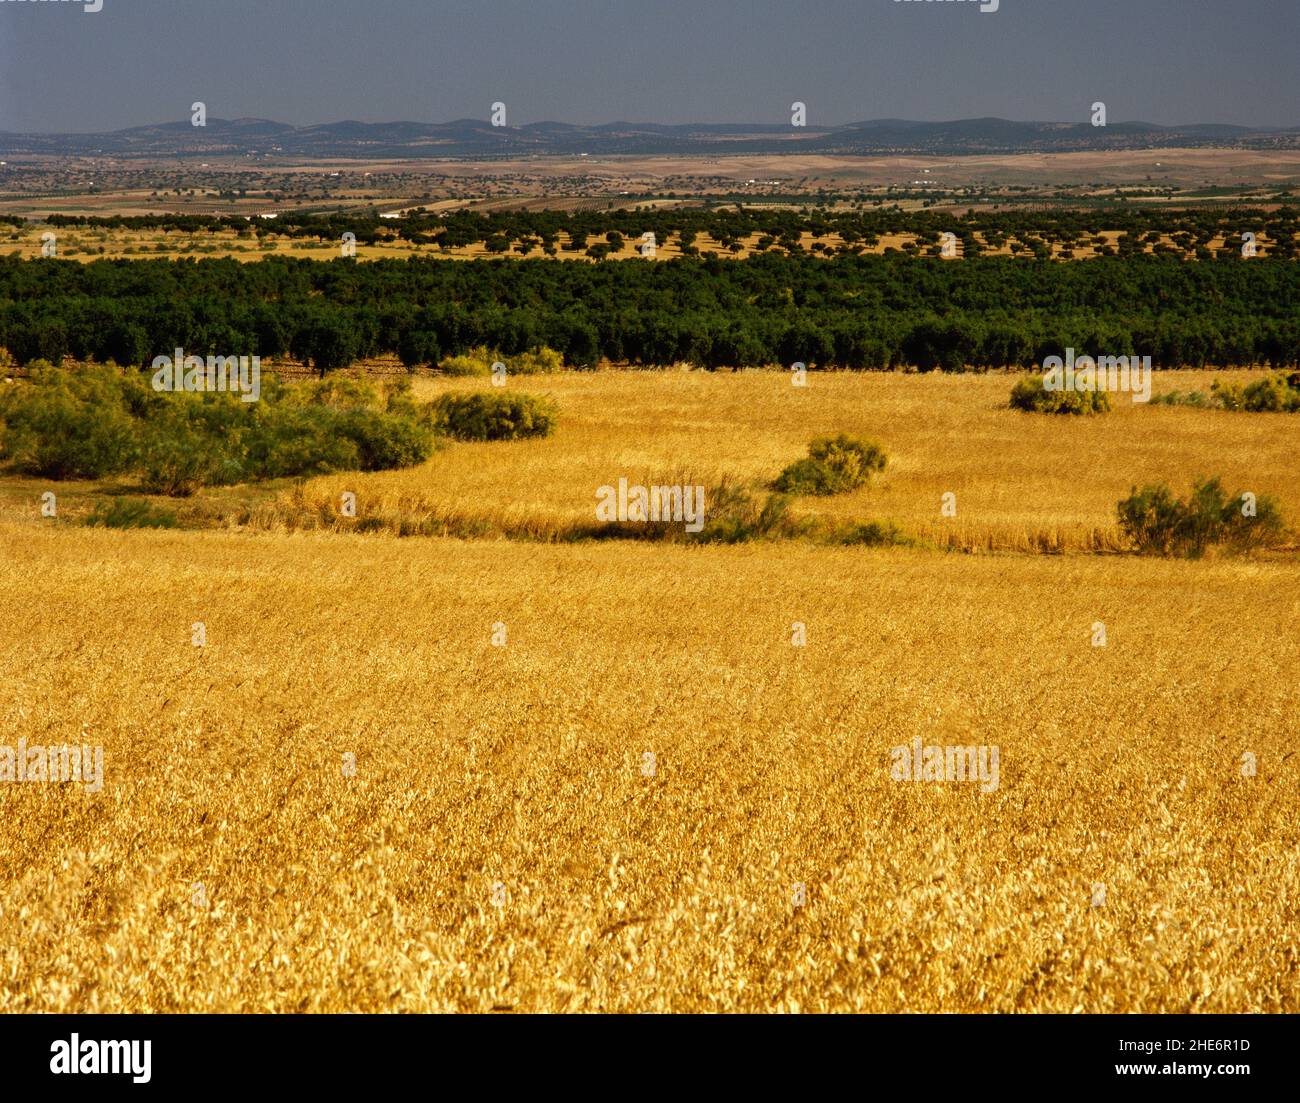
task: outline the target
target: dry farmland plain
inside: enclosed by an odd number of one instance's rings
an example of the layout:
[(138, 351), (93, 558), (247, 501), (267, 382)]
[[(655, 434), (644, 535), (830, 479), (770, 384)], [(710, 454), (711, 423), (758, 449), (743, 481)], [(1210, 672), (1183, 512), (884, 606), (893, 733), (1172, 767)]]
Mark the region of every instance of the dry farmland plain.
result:
[[(449, 446), (418, 469), (308, 481), (229, 508), (200, 499), (207, 528), (111, 532), (74, 523), (95, 488), (72, 489), (59, 521), (39, 517), (37, 481), (0, 485), (0, 724), (8, 742), (103, 744), (104, 786), (0, 786), (0, 1011), (466, 1010), (1300, 1011), (1300, 583), (1294, 550), (1253, 558), (1147, 559), (1121, 553), (1113, 507), (1134, 482), (1166, 480), (1182, 493), (1197, 473), (1276, 497), (1293, 526), (1300, 514), (1295, 425), (1287, 416), (1129, 405), (1096, 419), (1047, 419), (1005, 410), (1010, 376), (813, 375), (803, 390), (778, 373), (603, 372), (527, 378), (518, 386), (556, 399), (561, 427), (549, 441)], [(818, 511), (897, 523), (916, 540), (910, 547), (827, 547), (800, 540), (709, 546), (555, 540), (566, 525), (590, 519), (596, 487), (626, 474), (769, 479), (817, 434), (836, 430), (878, 439), (892, 459), (879, 481)], [(913, 741), (999, 747), (999, 785), (891, 781), (891, 749)], [(394, 535), (419, 516), (483, 534), (477, 539)], [(354, 490), (365, 534), (327, 516), (340, 490)], [(1155, 390), (1208, 388), (1210, 374), (1178, 373)], [(420, 380), (418, 396), (488, 384)], [(940, 495), (952, 491), (959, 516), (939, 517)], [(793, 623), (806, 624), (806, 647), (791, 646)]]

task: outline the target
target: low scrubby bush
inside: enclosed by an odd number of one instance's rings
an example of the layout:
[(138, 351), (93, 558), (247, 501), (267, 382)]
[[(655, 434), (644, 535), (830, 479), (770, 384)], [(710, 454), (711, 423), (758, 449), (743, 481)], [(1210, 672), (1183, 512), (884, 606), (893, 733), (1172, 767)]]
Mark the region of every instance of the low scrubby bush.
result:
[(507, 372), (514, 374), (537, 374), (559, 372), (564, 366), (562, 354), (553, 349), (543, 346), (519, 354), (513, 357), (506, 358)]
[(1255, 381), (1244, 386), (1216, 383), (1213, 388), (1220, 405), (1225, 409), (1252, 412), (1284, 412), (1291, 413), (1300, 411), (1300, 373), (1283, 374), (1277, 373)]
[(460, 355), (448, 356), (438, 363), (438, 369), (445, 374), (457, 377), (485, 376), (490, 374), (494, 356), (486, 348), (478, 347)]
[(1047, 389), (1043, 377), (1035, 375), (1020, 380), (1013, 387), (1010, 398), (1010, 407), (1030, 412), (1076, 415), (1084, 415), (1108, 412), (1111, 407), (1108, 393), (1101, 390), (1090, 391), (1086, 390)]
[(710, 489), (706, 497), (704, 526), (696, 538), (701, 543), (735, 544), (760, 539), (770, 539), (799, 535), (808, 523), (795, 520), (789, 514), (790, 500), (786, 495), (779, 493), (769, 494), (762, 498), (749, 492), (738, 483), (725, 479)]
[(870, 521), (850, 524), (833, 530), (831, 536), (833, 542), (847, 545), (878, 546), (910, 545), (913, 541), (894, 523)]
[(463, 441), (504, 441), (549, 436), (555, 428), (556, 412), (553, 402), (536, 396), (512, 392), (443, 395), (433, 404), (432, 423), (437, 429)]
[(831, 495), (854, 490), (868, 482), (872, 474), (885, 469), (887, 457), (879, 445), (843, 434), (837, 436), (816, 438), (809, 446), (807, 458), (795, 462), (783, 470), (774, 483), (774, 488), (781, 493), (800, 495)]
[(560, 353), (546, 346), (539, 346), (515, 355), (508, 356), (485, 346), (475, 346), (462, 355), (448, 357), (439, 362), (438, 367), (444, 374), (460, 377), (488, 376), (497, 362), (504, 365), (508, 376), (516, 374), (526, 375), (555, 372), (564, 368), (563, 358)]
[(1217, 404), (1215, 398), (1201, 391), (1182, 392), (1175, 390), (1159, 395), (1153, 396), (1150, 401), (1152, 405), (1187, 406), (1198, 408), (1210, 408)]
[(1153, 397), (1152, 402), (1158, 405), (1182, 405), (1203, 408), (1219, 408), (1231, 411), (1300, 413), (1300, 372), (1272, 374), (1246, 384), (1217, 381), (1212, 384), (1210, 393), (1198, 392), (1183, 393), (1176, 391)]

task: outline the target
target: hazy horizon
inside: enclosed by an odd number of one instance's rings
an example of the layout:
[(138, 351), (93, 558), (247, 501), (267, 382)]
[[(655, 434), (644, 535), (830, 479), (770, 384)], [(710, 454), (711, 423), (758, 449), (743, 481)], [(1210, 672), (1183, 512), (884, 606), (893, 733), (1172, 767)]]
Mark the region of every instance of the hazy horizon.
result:
[[(470, 116), (441, 119), (398, 118), (365, 120), (354, 115), (293, 124), (270, 116), (209, 117), (206, 125), (254, 121), (291, 126), (300, 129), (358, 123), (377, 126), (392, 125), (444, 126), (464, 122), (487, 122)], [(1078, 125), (1083, 121), (1042, 118), (1015, 119), (998, 116), (963, 116), (930, 119), (882, 117), (809, 124), (807, 130), (829, 130), (883, 122), (917, 123), (929, 125), (977, 121), (988, 119), (1027, 125)], [(575, 123), (569, 120), (548, 118), (523, 123), (509, 122), (508, 128), (523, 128), (550, 125), (569, 125), (577, 127), (630, 126), (718, 127), (722, 126), (751, 127), (765, 124), (735, 120), (691, 120), (669, 123), (656, 119), (611, 119), (588, 123)], [(1279, 130), (1300, 129), (1300, 121), (1272, 126), (1256, 126), (1246, 123), (1186, 119), (1173, 123), (1154, 123), (1146, 118), (1110, 119), (1111, 127), (1131, 124), (1160, 126), (1171, 129), (1195, 126), (1239, 126), (1259, 130)], [(190, 126), (188, 118), (145, 121), (103, 131), (0, 131), (4, 133), (25, 133), (49, 136), (108, 133), (173, 125)], [(789, 128), (789, 119), (772, 120), (773, 129)]]
[(893, 0), (813, 0), (797, 7), (772, 0), (641, 0), (637, 3), (576, 0), (471, 2), (451, 0), (416, 7), (402, 0), (281, 0), (228, 0), (182, 6), (160, 0), (104, 0), (95, 13), (80, 3), (0, 3), (0, 131), (35, 133), (96, 133), (187, 119), (191, 102), (204, 101), (211, 119), (263, 118), (301, 127), (336, 122), (450, 121), (488, 118), (493, 102), (505, 102), (510, 126), (553, 121), (589, 126), (616, 121), (665, 124), (782, 124), (793, 101), (806, 102), (809, 127), (883, 119), (934, 122), (989, 117), (1028, 121), (1083, 122), (1095, 100), (1106, 102), (1110, 119), (1170, 125), (1219, 124), (1281, 129), (1300, 125), (1300, 83), (1295, 80), (1300, 7), (1294, 0), (1260, 0), (1243, 9), (1236, 0), (1033, 0), (1001, 0), (996, 12), (982, 12), (977, 1), (934, 4)]

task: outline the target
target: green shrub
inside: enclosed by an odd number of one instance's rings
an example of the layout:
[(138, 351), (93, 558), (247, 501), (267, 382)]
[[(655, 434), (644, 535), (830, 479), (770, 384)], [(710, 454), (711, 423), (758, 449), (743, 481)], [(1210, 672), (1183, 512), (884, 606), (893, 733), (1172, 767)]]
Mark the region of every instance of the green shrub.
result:
[(386, 385), (383, 391), (382, 407), (386, 413), (420, 421), (420, 407), (415, 400), (410, 379), (402, 378)]
[(129, 471), (139, 473), (146, 491), (184, 497), (207, 485), (224, 485), (253, 479), (317, 475), (343, 470), (380, 470), (422, 462), (434, 450), (434, 432), (411, 398), (409, 382), (380, 388), (365, 380), (333, 377), (288, 388), (269, 376), (263, 382), (260, 402), (244, 403), (233, 393), (155, 393), (144, 374), (99, 366), (61, 370), (44, 365), (34, 368), (30, 384), (19, 384), (0, 391), (0, 454), (22, 472), (58, 479), (93, 478)]
[(1197, 482), (1187, 500), (1182, 505), (1182, 515), (1180, 523), (1176, 530), (1176, 546), (1189, 556), (1199, 558), (1210, 545), (1220, 542), (1224, 538), (1226, 515), (1232, 509), (1219, 480), (1216, 478)]
[(1229, 498), (1222, 502), (1219, 514), (1219, 526), (1214, 530), (1219, 542), (1228, 544), (1233, 550), (1242, 551), (1275, 545), (1286, 536), (1286, 528), (1278, 503), (1270, 496), (1255, 496), (1251, 501), (1251, 507), (1248, 513), (1244, 494), (1239, 494), (1234, 498)]
[(1286, 533), (1281, 513), (1276, 501), (1266, 496), (1248, 499), (1245, 494), (1227, 496), (1218, 478), (1197, 481), (1186, 501), (1176, 498), (1166, 485), (1153, 485), (1133, 490), (1130, 496), (1117, 504), (1121, 530), (1139, 553), (1165, 556), (1180, 555), (1197, 558), (1213, 545), (1226, 544), (1236, 550), (1246, 550), (1276, 543)]
[(549, 436), (554, 430), (556, 415), (555, 405), (548, 400), (524, 393), (501, 393), (449, 394), (440, 397), (433, 405), (433, 425), (460, 440), (475, 441), (500, 441)]
[(829, 475), (824, 467), (811, 459), (805, 458), (786, 467), (775, 481), (774, 488), (781, 493), (797, 495), (829, 495), (837, 493), (839, 489), (852, 489), (848, 487), (836, 487), (832, 485)]
[(129, 470), (137, 455), (136, 431), (122, 389), (114, 385), (116, 370), (103, 365), (64, 370), (39, 361), (32, 365), (31, 383), (7, 388), (0, 402), (0, 458), (9, 459), (21, 473), (54, 479), (97, 478)]
[(175, 528), (177, 521), (175, 512), (155, 507), (146, 500), (119, 497), (115, 497), (110, 504), (99, 503), (83, 521), (85, 525), (123, 529), (128, 528)]
[(842, 434), (835, 437), (818, 437), (809, 445), (807, 458), (795, 462), (782, 471), (773, 485), (780, 493), (800, 495), (832, 495), (853, 490), (867, 483), (873, 473), (883, 470), (888, 459), (878, 445)]
[(260, 411), (256, 421), (256, 428), (247, 441), (247, 461), (250, 474), (263, 478), (318, 475), (345, 470), (357, 470), (360, 466), (360, 454), (356, 442), (337, 433), (339, 415), (327, 408), (286, 405), (271, 405)]
[(1217, 381), (1212, 384), (1211, 390), (1213, 397), (1219, 406), (1226, 410), (1235, 411), (1243, 410), (1245, 405), (1243, 389), (1240, 385)]
[(1145, 486), (1140, 492), (1134, 487), (1130, 496), (1118, 503), (1120, 528), (1140, 553), (1171, 555), (1182, 516), (1181, 504), (1166, 485)]
[(880, 546), (908, 545), (912, 542), (897, 525), (885, 522), (867, 522), (863, 523), (853, 523), (841, 529), (837, 529), (833, 534), (834, 541), (845, 545)]
[[(172, 496), (189, 496), (205, 485), (222, 481), (221, 474), (230, 472), (225, 454), (214, 449), (212, 440), (191, 424), (182, 414), (146, 423), (141, 429), (139, 462), (142, 488), (147, 492)], [(235, 477), (229, 481), (238, 481), (238, 467), (236, 463)]]
[(559, 372), (563, 367), (563, 356), (557, 351), (545, 346), (541, 346), (509, 358), (506, 361), (508, 374), (534, 374)]
[(1225, 410), (1255, 412), (1300, 412), (1300, 373), (1293, 372), (1289, 374), (1278, 373), (1255, 381), (1245, 385), (1217, 382), (1212, 385), (1212, 402)]
[(1048, 390), (1041, 376), (1033, 375), (1020, 380), (1013, 386), (1010, 398), (1010, 407), (1030, 412), (1077, 415), (1085, 415), (1106, 412), (1111, 408), (1108, 392), (1102, 391)]
[(485, 376), (491, 374), (491, 364), (499, 359), (495, 353), (483, 346), (478, 346), (461, 355), (445, 357), (438, 365), (439, 370), (448, 375), (461, 377)]
[(434, 434), (430, 428), (410, 419), (362, 408), (347, 411), (339, 418), (338, 427), (341, 434), (356, 446), (361, 471), (377, 471), (417, 465), (430, 457), (434, 444)]
[(1242, 407), (1249, 412), (1295, 412), (1300, 410), (1300, 378), (1278, 374), (1254, 382), (1246, 386), (1242, 394)]

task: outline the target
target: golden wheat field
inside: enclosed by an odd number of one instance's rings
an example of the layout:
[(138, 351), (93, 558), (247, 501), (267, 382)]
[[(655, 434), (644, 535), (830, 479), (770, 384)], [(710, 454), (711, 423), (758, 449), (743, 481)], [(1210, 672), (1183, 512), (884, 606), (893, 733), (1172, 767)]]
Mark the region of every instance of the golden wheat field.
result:
[[(409, 472), (319, 479), (265, 501), (225, 530), (112, 531), (38, 517), (39, 482), (7, 490), (0, 530), (0, 743), (103, 745), (103, 785), (0, 785), (0, 1011), (1300, 1011), (1300, 582), (1293, 554), (1184, 561), (1115, 554), (1114, 502), (1136, 481), (1165, 479), (1183, 490), (1197, 472), (1276, 496), (1292, 523), (1300, 513), (1294, 432), (1281, 416), (1126, 405), (1097, 419), (1035, 418), (1005, 410), (1008, 377), (814, 376), (803, 391), (776, 374), (596, 373), (519, 381), (557, 399), (561, 428), (549, 441), (451, 446)], [(919, 538), (913, 547), (827, 547), (795, 540), (724, 546), (514, 539), (590, 518), (596, 485), (662, 471), (768, 480), (817, 433), (840, 430), (879, 439), (892, 461), (877, 482), (822, 509), (897, 521)], [(896, 746), (996, 746), (997, 783), (894, 781)], [(424, 513), (479, 522), (484, 538), (398, 537), (400, 516)], [(357, 493), (358, 515), (390, 521), (360, 534), (294, 513), (327, 507), (346, 484)], [(421, 381), (421, 394), (488, 384)], [(956, 492), (958, 517), (940, 518), (939, 497)]]

